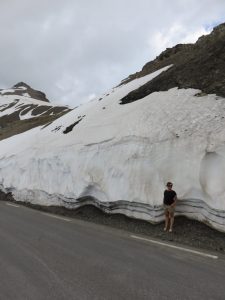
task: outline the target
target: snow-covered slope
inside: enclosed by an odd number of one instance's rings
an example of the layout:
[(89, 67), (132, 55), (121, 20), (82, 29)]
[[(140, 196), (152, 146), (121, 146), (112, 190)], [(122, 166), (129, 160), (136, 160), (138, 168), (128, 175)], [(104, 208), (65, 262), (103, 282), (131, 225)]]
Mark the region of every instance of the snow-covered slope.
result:
[(220, 230), (225, 231), (225, 131), (225, 99), (214, 94), (202, 96), (199, 90), (193, 89), (181, 89), (173, 88), (167, 91), (155, 92), (137, 101), (121, 105), (122, 98), (172, 67), (166, 66), (160, 70), (117, 87), (101, 97), (79, 107), (59, 118), (47, 126), (38, 127), (4, 140), (0, 143), (0, 182), (2, 190), (12, 192), (16, 200), (46, 205), (59, 205), (72, 208), (91, 203), (110, 213), (122, 213), (136, 218), (140, 218), (154, 222), (160, 222), (163, 218), (162, 200), (166, 181), (173, 181), (179, 200), (177, 208), (177, 214), (185, 215), (203, 221)]
[(60, 106), (55, 104), (51, 104), (46, 98), (44, 93), (34, 90), (30, 87), (24, 83), (19, 83), (10, 89), (4, 90), (0, 90), (0, 140), (25, 131), (37, 126), (46, 124), (52, 121), (66, 113), (71, 110), (68, 106)]
[(53, 106), (49, 103), (42, 103), (38, 100), (36, 100), (26, 96), (18, 96), (10, 95), (4, 96), (4, 91), (3, 93), (0, 97), (0, 117), (4, 116), (8, 116), (14, 114), (18, 112), (17, 116), (19, 120), (21, 120), (31, 118), (40, 115), (44, 112), (35, 114), (32, 117), (33, 110), (41, 106), (46, 109), (43, 111), (45, 112)]

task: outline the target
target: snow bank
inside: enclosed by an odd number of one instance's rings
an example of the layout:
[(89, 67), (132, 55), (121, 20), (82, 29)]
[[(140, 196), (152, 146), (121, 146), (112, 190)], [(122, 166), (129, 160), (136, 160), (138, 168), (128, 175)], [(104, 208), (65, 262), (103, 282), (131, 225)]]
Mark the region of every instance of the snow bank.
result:
[(166, 181), (172, 181), (179, 198), (177, 209), (177, 214), (184, 215), (206, 222), (215, 228), (225, 231), (225, 136), (224, 132), (225, 124), (225, 100), (214, 95), (195, 97), (199, 90), (174, 88), (166, 92), (154, 93), (138, 101), (123, 105), (120, 104), (120, 99), (130, 92), (152, 79), (160, 73), (166, 70), (169, 66), (156, 72), (113, 89), (101, 98), (80, 106), (57, 120), (45, 128), (40, 127), (2, 141), (0, 149), (0, 182), (2, 189), (13, 192), (15, 199), (45, 205), (60, 205), (71, 208), (86, 204), (91, 203), (110, 213), (120, 213), (154, 222), (160, 222), (163, 218), (162, 199)]

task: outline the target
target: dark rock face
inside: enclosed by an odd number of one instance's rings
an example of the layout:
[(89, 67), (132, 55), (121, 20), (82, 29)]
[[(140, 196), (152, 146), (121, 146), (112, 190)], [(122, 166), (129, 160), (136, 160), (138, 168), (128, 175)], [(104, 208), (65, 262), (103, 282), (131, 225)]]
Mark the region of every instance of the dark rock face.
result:
[(46, 98), (46, 96), (43, 92), (32, 89), (30, 86), (23, 82), (20, 82), (18, 83), (11, 88), (14, 89), (14, 92), (8, 92), (3, 94), (6, 95), (17, 95), (22, 96), (26, 93), (32, 98), (38, 100), (47, 102), (51, 102)]
[(85, 116), (81, 117), (78, 119), (79, 120), (75, 122), (66, 128), (63, 132), (65, 134), (66, 134), (72, 131), (74, 127), (78, 124), (80, 123), (78, 122), (81, 122), (84, 117)]
[(225, 22), (219, 26), (215, 27), (211, 34), (200, 37), (195, 44), (179, 44), (172, 48), (168, 48), (163, 52), (153, 61), (146, 64), (141, 71), (129, 76), (122, 84), (126, 83), (134, 79), (142, 77), (166, 66), (173, 64), (172, 67), (138, 89), (130, 93), (121, 100), (121, 104), (124, 104), (132, 102), (142, 98), (154, 92), (170, 90), (169, 89), (174, 87), (183, 88), (196, 88), (207, 94), (214, 93), (225, 98)]

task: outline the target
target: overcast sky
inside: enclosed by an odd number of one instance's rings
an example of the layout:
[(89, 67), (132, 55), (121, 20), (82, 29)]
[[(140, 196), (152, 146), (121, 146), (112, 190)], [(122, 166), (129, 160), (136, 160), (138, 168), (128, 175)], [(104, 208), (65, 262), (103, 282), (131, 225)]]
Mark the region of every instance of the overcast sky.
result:
[(116, 85), (130, 74), (140, 70), (144, 64), (153, 59), (164, 50), (179, 43), (195, 42), (199, 36), (209, 33), (214, 26), (225, 21), (225, 0), (134, 0), (18, 0), (0, 0), (0, 88), (8, 88), (21, 81), (25, 82), (34, 88), (45, 92), (50, 101), (69, 105), (73, 107), (105, 92)]

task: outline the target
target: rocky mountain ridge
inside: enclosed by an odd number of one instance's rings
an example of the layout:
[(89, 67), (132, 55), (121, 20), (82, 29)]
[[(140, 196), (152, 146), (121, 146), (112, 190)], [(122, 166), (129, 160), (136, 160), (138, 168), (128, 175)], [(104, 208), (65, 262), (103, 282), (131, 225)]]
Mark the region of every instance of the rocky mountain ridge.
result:
[(222, 97), (225, 97), (225, 75), (224, 71), (225, 67), (225, 23), (223, 23), (213, 29), (213, 30), (209, 35), (201, 36), (195, 44), (179, 44), (172, 48), (168, 48), (159, 55), (155, 60), (148, 63), (143, 67), (141, 71), (131, 75), (121, 83), (125, 84), (130, 81), (139, 78), (155, 71), (167, 65), (173, 65), (172, 67), (155, 78), (150, 82), (138, 89), (130, 93), (121, 100), (121, 104), (129, 103), (141, 99), (154, 92), (162, 91), (166, 91), (174, 87), (183, 88), (192, 88), (199, 89), (206, 94), (215, 94)]

